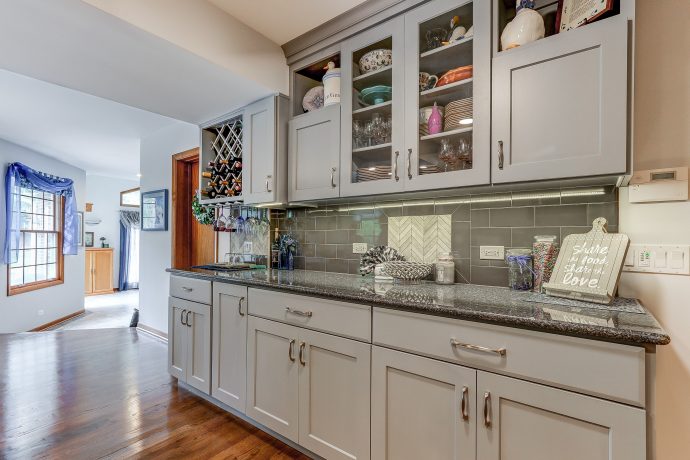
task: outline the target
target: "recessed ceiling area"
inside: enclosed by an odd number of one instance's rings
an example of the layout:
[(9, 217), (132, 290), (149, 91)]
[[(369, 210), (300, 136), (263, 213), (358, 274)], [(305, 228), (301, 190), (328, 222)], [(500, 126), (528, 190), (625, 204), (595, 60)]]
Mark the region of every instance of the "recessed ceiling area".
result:
[(140, 139), (148, 134), (177, 122), (173, 119), (10, 72), (0, 69), (0, 138), (39, 152), (85, 170), (90, 174), (120, 177), (136, 180), (139, 171)]
[(313, 0), (261, 0), (250, 4), (242, 0), (207, 0), (276, 43), (282, 45), (364, 2), (366, 0), (339, 0), (335, 1)]

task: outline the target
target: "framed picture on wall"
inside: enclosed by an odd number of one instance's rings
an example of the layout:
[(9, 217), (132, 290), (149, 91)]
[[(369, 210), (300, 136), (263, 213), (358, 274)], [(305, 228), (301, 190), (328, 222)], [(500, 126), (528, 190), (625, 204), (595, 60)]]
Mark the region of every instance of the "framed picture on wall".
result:
[(78, 246), (84, 246), (84, 212), (79, 211), (81, 212), (78, 212)]
[(86, 247), (94, 247), (94, 241), (95, 237), (94, 232), (85, 232), (84, 241)]
[(168, 231), (168, 189), (159, 190), (141, 193), (141, 230), (146, 231)]

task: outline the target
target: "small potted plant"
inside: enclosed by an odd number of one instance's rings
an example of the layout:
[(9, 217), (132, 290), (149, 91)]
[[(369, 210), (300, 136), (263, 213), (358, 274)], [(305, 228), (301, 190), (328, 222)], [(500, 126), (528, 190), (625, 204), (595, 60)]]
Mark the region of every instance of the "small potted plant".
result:
[(101, 243), (101, 248), (109, 248), (109, 244), (105, 243), (106, 239), (105, 237), (101, 237), (100, 239)]

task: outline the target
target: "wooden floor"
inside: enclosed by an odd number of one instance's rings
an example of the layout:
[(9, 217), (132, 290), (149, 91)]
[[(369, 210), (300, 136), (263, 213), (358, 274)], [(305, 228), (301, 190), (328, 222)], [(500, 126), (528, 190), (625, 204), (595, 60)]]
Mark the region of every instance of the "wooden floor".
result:
[(0, 335), (0, 458), (16, 459), (38, 458), (83, 459), (114, 458), (254, 459), (278, 459), (307, 458), (287, 445), (179, 387), (166, 371), (167, 349), (165, 344), (132, 328), (95, 330), (77, 330)]

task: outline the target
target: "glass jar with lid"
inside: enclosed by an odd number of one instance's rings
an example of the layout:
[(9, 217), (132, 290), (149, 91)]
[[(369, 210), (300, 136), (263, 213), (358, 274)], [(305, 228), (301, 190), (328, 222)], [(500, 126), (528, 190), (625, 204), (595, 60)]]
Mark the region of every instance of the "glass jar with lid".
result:
[(442, 253), (438, 255), (435, 265), (435, 282), (438, 284), (453, 284), (455, 279), (455, 264), (453, 256), (451, 253)]
[(506, 251), (506, 260), (509, 270), (509, 286), (512, 290), (527, 291), (532, 290), (533, 286), (533, 261), (532, 250), (527, 248), (517, 248), (515, 249), (510, 249)]
[(554, 235), (538, 235), (534, 237), (533, 249), (534, 281), (534, 292), (541, 292), (543, 283), (548, 282), (553, 271), (557, 258), (559, 250), (558, 243), (558, 237)]

